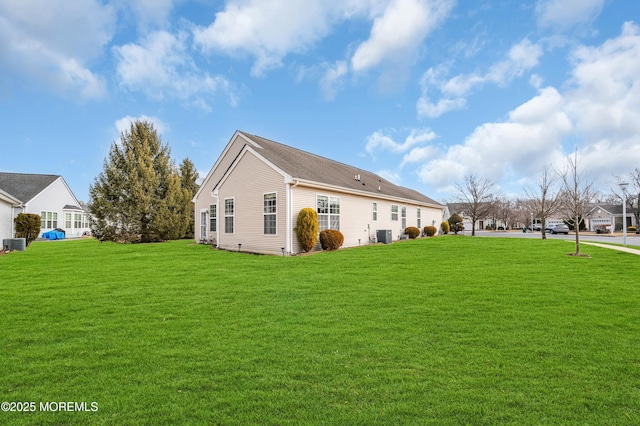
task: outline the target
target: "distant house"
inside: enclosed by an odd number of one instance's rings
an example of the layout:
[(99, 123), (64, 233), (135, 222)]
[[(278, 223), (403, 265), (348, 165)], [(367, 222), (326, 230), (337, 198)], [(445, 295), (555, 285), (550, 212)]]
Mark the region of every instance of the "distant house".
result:
[(344, 234), (344, 247), (363, 245), (377, 242), (378, 230), (389, 231), (393, 240), (401, 239), (407, 226), (415, 226), (421, 229), (429, 224), (438, 226), (442, 219), (443, 205), (414, 190), (396, 185), (373, 173), (237, 130), (204, 180), (194, 198), (196, 214), (195, 234), (196, 240), (212, 242), (225, 249), (249, 251), (259, 253), (295, 254), (302, 251), (294, 230), (299, 212), (303, 207), (317, 210), (320, 229), (338, 229)]
[[(89, 231), (88, 215), (61, 176), (57, 175), (10, 173), (0, 173), (0, 197), (1, 201), (0, 214), (0, 231), (3, 235), (8, 234), (5, 238), (10, 238), (14, 236), (13, 219), (20, 213), (33, 213), (41, 216), (41, 233), (58, 228), (64, 230), (67, 238), (80, 236)], [(8, 204), (12, 204), (9, 210)]]
[[(588, 219), (588, 227), (589, 231), (600, 232), (610, 232), (622, 229), (623, 218), (623, 209), (622, 205), (602, 204), (598, 204), (593, 206), (586, 216)], [(626, 221), (627, 227), (636, 225), (634, 213), (636, 209), (626, 208)], [(613, 223), (615, 226), (611, 227)]]

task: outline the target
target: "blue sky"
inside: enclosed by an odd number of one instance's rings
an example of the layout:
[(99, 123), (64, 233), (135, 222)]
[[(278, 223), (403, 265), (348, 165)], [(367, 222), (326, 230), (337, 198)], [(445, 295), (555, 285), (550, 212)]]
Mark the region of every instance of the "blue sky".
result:
[(252, 133), (380, 174), (396, 183), (413, 188), (442, 202), (451, 197), (452, 184), (472, 173), (495, 182), (504, 194), (523, 195), (523, 186), (532, 184), (546, 164), (561, 166), (564, 157), (578, 148), (582, 166), (602, 191), (608, 192), (616, 178), (640, 166), (640, 4), (635, 0), (265, 0), (0, 0), (0, 171), (61, 174), (79, 199), (88, 202), (88, 188), (101, 171), (110, 146), (133, 118), (152, 120), (177, 162), (188, 156), (204, 178), (236, 129)]

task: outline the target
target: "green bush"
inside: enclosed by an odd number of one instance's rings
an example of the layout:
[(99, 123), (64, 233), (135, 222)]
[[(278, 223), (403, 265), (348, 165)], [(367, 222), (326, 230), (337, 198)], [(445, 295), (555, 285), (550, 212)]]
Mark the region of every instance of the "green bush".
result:
[[(437, 228), (433, 226), (425, 226), (423, 230), (425, 235), (429, 237), (430, 237), (434, 236), (437, 232)], [(448, 226), (448, 223), (447, 224)]]
[(19, 213), (14, 220), (16, 233), (16, 238), (25, 238), (27, 247), (38, 237), (41, 227), (41, 219), (40, 215), (34, 214), (23, 213)]
[(297, 221), (297, 225), (294, 229), (297, 235), (299, 241), (304, 252), (309, 252), (315, 245), (317, 241), (318, 231), (319, 227), (317, 214), (315, 210), (311, 208), (304, 208), (299, 211)]
[(410, 239), (415, 239), (420, 235), (420, 231), (419, 228), (415, 227), (407, 227), (404, 231), (404, 233), (408, 235)]
[(448, 234), (450, 231), (450, 226), (448, 222), (442, 222), (441, 225), (441, 229), (443, 234)]
[(450, 226), (450, 230), (454, 232), (456, 234), (459, 232), (464, 230), (463, 219), (459, 214), (455, 213), (451, 215), (451, 216), (448, 220), (448, 222)]
[(340, 231), (328, 229), (320, 232), (320, 240), (321, 246), (323, 250), (336, 250), (341, 247), (344, 241), (344, 236)]

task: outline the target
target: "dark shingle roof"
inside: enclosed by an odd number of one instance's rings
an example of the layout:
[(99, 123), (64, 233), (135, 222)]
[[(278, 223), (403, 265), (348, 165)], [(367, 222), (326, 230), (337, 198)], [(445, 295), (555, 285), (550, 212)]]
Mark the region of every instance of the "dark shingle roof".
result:
[(238, 132), (259, 146), (256, 151), (276, 166), (296, 179), (305, 180), (352, 190), (365, 191), (377, 196), (388, 196), (407, 199), (439, 206), (438, 202), (412, 189), (396, 185), (385, 179), (371, 172), (323, 157), (254, 135), (243, 132)]
[(31, 200), (43, 190), (61, 176), (57, 175), (32, 174), (12, 173), (8, 173), (0, 172), (0, 188), (9, 194), (23, 202), (27, 202)]

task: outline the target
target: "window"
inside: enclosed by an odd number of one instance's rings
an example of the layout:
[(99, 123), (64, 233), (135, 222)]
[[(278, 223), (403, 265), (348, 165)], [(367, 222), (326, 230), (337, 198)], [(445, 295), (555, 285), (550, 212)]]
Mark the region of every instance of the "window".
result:
[(268, 193), (263, 195), (263, 227), (265, 235), (276, 235), (276, 222), (277, 224), (276, 215), (277, 206), (276, 202), (277, 200), (276, 193)]
[(51, 229), (59, 227), (57, 222), (58, 216), (57, 212), (51, 212), (41, 211), (41, 228), (44, 229)]
[(406, 208), (404, 205), (401, 209), (402, 228), (405, 229), (406, 227), (407, 215)]
[(209, 208), (210, 222), (210, 232), (216, 232), (217, 230), (217, 206), (216, 204), (212, 204)]
[(373, 221), (377, 221), (377, 204), (378, 203), (374, 202), (372, 204), (372, 219)]
[(332, 197), (321, 195), (317, 195), (317, 208), (319, 227), (319, 231), (329, 229), (340, 230), (340, 201), (339, 197)]
[(207, 218), (207, 212), (205, 211), (201, 211), (200, 226), (201, 231), (200, 235), (200, 239), (202, 240), (206, 240), (207, 238), (207, 226), (206, 222)]
[(230, 234), (234, 234), (234, 198), (225, 199), (225, 233)]
[(82, 214), (78, 213), (74, 213), (74, 228), (79, 229), (82, 227)]
[(396, 205), (391, 205), (391, 220), (394, 221), (398, 221), (398, 206)]
[(418, 229), (422, 230), (421, 221), (421, 210), (419, 207), (417, 210), (417, 225)]
[(71, 228), (71, 224), (72, 214), (70, 213), (65, 213), (65, 227), (66, 229), (70, 229)]

